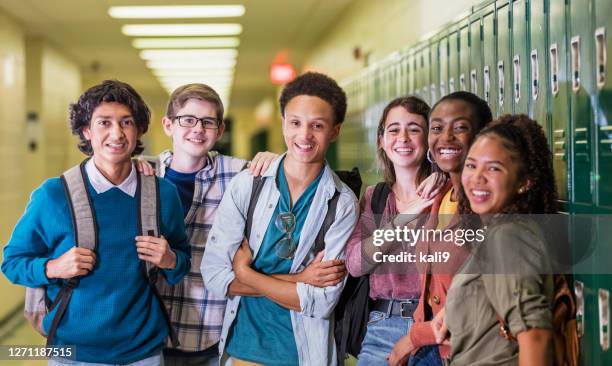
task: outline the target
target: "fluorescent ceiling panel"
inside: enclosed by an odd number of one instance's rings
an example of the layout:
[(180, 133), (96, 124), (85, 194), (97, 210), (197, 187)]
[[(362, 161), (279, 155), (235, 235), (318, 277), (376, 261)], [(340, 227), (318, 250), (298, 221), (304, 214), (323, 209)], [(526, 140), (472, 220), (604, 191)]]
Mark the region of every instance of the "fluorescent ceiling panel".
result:
[(177, 48), (181, 49), (198, 48), (237, 48), (241, 42), (238, 37), (196, 37), (186, 38), (180, 37), (182, 38), (138, 38), (133, 40), (132, 44), (135, 49), (170, 49)]
[(185, 76), (196, 76), (194, 77), (203, 76), (233, 76), (234, 72), (234, 69), (186, 69), (153, 69), (152, 71), (154, 75), (158, 77)]
[(123, 34), (130, 36), (232, 36), (239, 35), (242, 31), (242, 25), (234, 23), (222, 23), (218, 24), (129, 24), (122, 27)]
[(237, 56), (239, 52), (235, 49), (204, 49), (200, 50), (144, 50), (140, 52), (140, 57), (145, 60), (162, 60), (166, 59), (187, 60), (195, 59), (195, 60), (211, 58), (219, 59), (234, 60)]
[(183, 68), (188, 69), (204, 68), (217, 69), (223, 68), (227, 69), (231, 69), (235, 67), (236, 63), (236, 59), (225, 59), (207, 58), (205, 59), (187, 59), (179, 60), (175, 59), (167, 60), (154, 60), (146, 62), (148, 68), (153, 69), (179, 69)]
[(109, 8), (108, 14), (113, 18), (142, 19), (165, 19), (188, 18), (210, 18), (233, 17), (240, 17), (244, 15), (246, 8), (242, 5), (206, 5), (196, 6), (183, 5), (181, 6), (117, 6)]

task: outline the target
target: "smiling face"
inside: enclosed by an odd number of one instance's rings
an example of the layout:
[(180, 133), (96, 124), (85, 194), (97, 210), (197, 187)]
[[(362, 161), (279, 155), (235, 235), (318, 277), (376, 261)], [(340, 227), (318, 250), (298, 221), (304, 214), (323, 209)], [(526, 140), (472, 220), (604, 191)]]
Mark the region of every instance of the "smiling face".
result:
[(524, 181), (519, 178), (520, 172), (519, 159), (503, 144), (503, 140), (498, 135), (488, 134), (478, 138), (470, 148), (462, 174), (462, 184), (473, 212), (480, 215), (498, 214), (514, 200), (520, 189), (525, 189)]
[(319, 97), (306, 95), (298, 95), (290, 100), (287, 104), (285, 108), (283, 120), (283, 134), (287, 149), (287, 158), (291, 161), (307, 164), (310, 163), (321, 163), (324, 161), (326, 152), (329, 144), (335, 140), (338, 136), (341, 125), (334, 122), (334, 113), (331, 105)]
[(403, 106), (398, 106), (391, 109), (387, 115), (384, 127), (383, 135), (379, 137), (379, 145), (384, 151), (396, 170), (400, 167), (419, 167), (424, 157), (427, 148), (426, 133), (426, 122), (423, 116), (408, 112)]
[(126, 105), (114, 102), (105, 102), (97, 106), (93, 112), (89, 125), (83, 129), (83, 134), (86, 139), (90, 141), (93, 152), (93, 156), (97, 165), (102, 166), (116, 166), (124, 164), (131, 164), (131, 156), (137, 144), (137, 141), (141, 134), (137, 127), (131, 111)]
[(449, 173), (460, 173), (468, 150), (476, 132), (476, 124), (472, 108), (469, 104), (461, 100), (448, 100), (440, 103), (431, 113), (428, 140), (428, 144), (434, 159), (442, 171)]
[(194, 127), (182, 127), (176, 117), (180, 116), (185, 117), (194, 117), (200, 119), (204, 119), (204, 123), (210, 126), (217, 126), (217, 119), (216, 106), (212, 103), (207, 101), (196, 99), (188, 99), (182, 107), (175, 112), (174, 118), (164, 117), (162, 122), (165, 134), (172, 138), (173, 146), (173, 152), (177, 158), (184, 157), (195, 159), (199, 159), (203, 157), (211, 150), (218, 139), (222, 136), (225, 126), (223, 123), (216, 129), (205, 129), (199, 120)]

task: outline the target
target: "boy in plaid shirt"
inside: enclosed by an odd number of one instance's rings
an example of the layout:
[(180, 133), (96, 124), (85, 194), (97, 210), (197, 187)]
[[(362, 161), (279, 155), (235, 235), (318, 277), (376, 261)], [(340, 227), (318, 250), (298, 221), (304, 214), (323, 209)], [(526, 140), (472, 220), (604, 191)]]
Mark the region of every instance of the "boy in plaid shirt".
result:
[[(211, 151), (215, 143), (223, 134), (225, 127), (223, 121), (224, 107), (217, 93), (205, 84), (187, 84), (176, 89), (170, 97), (163, 123), (164, 132), (172, 139), (173, 150), (160, 153), (158, 174), (176, 185), (181, 199), (188, 239), (191, 249), (192, 269), (178, 285), (170, 286), (161, 280), (158, 285), (180, 343), (179, 348), (171, 348), (169, 340), (164, 351), (164, 362), (166, 366), (181, 365), (217, 365), (219, 361), (217, 346), (220, 338), (226, 304), (226, 299), (214, 295), (205, 288), (199, 270), (207, 239), (219, 203), (231, 179), (248, 165), (246, 161)], [(301, 273), (297, 274), (302, 280), (316, 286), (328, 285), (330, 275), (341, 280), (345, 273), (343, 261), (323, 261), (321, 255)], [(252, 174), (257, 175), (266, 171), (269, 165), (278, 155), (266, 152), (256, 155), (249, 167)]]

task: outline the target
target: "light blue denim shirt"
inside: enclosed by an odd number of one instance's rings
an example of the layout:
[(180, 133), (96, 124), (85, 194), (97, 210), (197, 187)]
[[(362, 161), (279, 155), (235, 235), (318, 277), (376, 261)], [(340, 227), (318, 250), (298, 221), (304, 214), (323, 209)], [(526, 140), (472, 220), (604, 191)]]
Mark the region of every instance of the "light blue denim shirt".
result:
[[(243, 239), (247, 211), (250, 200), (253, 178), (247, 171), (243, 171), (232, 180), (220, 203), (209, 237), (201, 265), (201, 270), (206, 288), (219, 296), (227, 296), (228, 287), (235, 277), (232, 267), (232, 260)], [(336, 191), (340, 192), (335, 220), (325, 235), (325, 251), (324, 260), (339, 258), (345, 259), (345, 246), (356, 224), (359, 213), (358, 201), (353, 193), (326, 164), (302, 231), (291, 269), (291, 273), (301, 272), (314, 258), (313, 245), (328, 209), (328, 202)], [(320, 288), (303, 283), (297, 283), (297, 293), (300, 300), (301, 312), (290, 310), (293, 331), (298, 351), (300, 365), (336, 365), (336, 352), (332, 325), (330, 318), (344, 286), (344, 281), (335, 286)], [(264, 182), (254, 213), (249, 243), (255, 258), (261, 245), (264, 235), (280, 196), (275, 180), (283, 156), (277, 158), (263, 176)], [(222, 365), (229, 364), (227, 355), (224, 351), (228, 333), (235, 319), (241, 296), (229, 296), (225, 314), (219, 347)]]

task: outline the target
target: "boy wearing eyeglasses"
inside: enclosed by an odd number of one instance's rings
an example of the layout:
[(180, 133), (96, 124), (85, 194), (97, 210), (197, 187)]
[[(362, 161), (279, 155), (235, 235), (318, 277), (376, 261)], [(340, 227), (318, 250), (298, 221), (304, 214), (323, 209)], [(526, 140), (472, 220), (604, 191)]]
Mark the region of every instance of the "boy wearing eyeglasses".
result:
[[(184, 220), (191, 249), (193, 271), (187, 274), (179, 285), (169, 286), (161, 281), (157, 284), (180, 342), (179, 348), (172, 348), (169, 339), (164, 352), (164, 362), (166, 366), (181, 365), (217, 365), (219, 361), (217, 344), (220, 338), (226, 302), (226, 298), (212, 293), (204, 286), (199, 269), (209, 233), (218, 205), (232, 178), (245, 168), (248, 163), (244, 160), (212, 152), (215, 143), (221, 138), (225, 128), (223, 103), (217, 93), (209, 85), (193, 83), (179, 87), (171, 94), (165, 116), (162, 121), (164, 131), (172, 140), (172, 149), (160, 154), (158, 174), (173, 183), (177, 187), (182, 204)], [(332, 271), (344, 271), (344, 266), (337, 263), (323, 262), (319, 259), (304, 275), (310, 283), (314, 283)], [(278, 155), (266, 152), (257, 154), (248, 167), (251, 174), (258, 175), (266, 170), (270, 164)]]
[(342, 280), (319, 287), (304, 282), (298, 273), (315, 259), (314, 242), (328, 210), (328, 203), (335, 194), (339, 194), (334, 221), (325, 235), (323, 254), (325, 259), (343, 259), (345, 245), (357, 221), (358, 207), (356, 198), (350, 189), (338, 178), (325, 161), (325, 154), (329, 146), (338, 136), (346, 111), (346, 95), (333, 79), (318, 73), (305, 73), (286, 85), (280, 97), (283, 134), (287, 149), (262, 176), (263, 182), (255, 208), (248, 242), (244, 237), (245, 224), (254, 178), (241, 172), (231, 183), (218, 208), (201, 266), (202, 274), (208, 289), (219, 296), (229, 296), (219, 346), (222, 364), (245, 365), (336, 365), (336, 353), (330, 317), (344, 285)]

